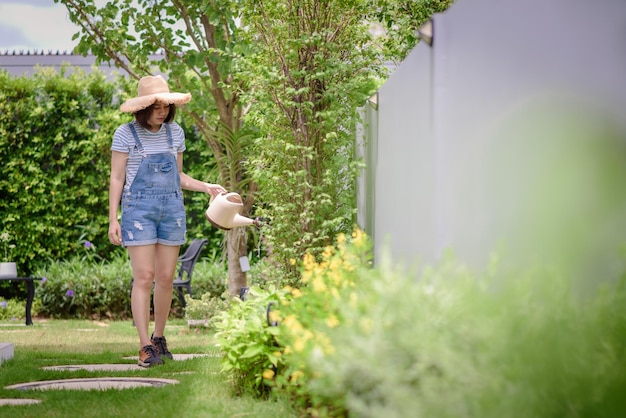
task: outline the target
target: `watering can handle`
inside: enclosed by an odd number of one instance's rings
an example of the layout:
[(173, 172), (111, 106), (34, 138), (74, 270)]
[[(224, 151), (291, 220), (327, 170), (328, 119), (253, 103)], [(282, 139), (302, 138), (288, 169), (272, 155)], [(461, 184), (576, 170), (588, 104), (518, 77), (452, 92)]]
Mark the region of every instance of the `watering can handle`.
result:
[[(212, 203), (214, 199), (217, 195), (212, 195), (210, 195), (211, 197), (210, 196), (209, 204), (211, 204)], [(226, 192), (222, 192), (218, 194), (219, 195), (223, 195), (227, 194)]]

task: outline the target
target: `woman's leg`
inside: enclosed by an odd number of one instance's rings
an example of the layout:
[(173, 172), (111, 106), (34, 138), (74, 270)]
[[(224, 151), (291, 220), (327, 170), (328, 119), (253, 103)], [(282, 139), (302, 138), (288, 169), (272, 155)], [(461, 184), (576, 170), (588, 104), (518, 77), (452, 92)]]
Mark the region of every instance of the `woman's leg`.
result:
[(157, 244), (155, 254), (155, 273), (154, 306), (155, 326), (153, 337), (162, 337), (170, 311), (172, 299), (173, 283), (177, 262), (179, 255), (179, 246), (169, 246)]
[(156, 245), (146, 245), (144, 246), (133, 246), (127, 247), (130, 256), (133, 279), (133, 286), (131, 296), (131, 308), (133, 317), (140, 341), (140, 349), (146, 345), (151, 345), (150, 337), (148, 333), (150, 313), (150, 299), (153, 283), (155, 279), (155, 267)]

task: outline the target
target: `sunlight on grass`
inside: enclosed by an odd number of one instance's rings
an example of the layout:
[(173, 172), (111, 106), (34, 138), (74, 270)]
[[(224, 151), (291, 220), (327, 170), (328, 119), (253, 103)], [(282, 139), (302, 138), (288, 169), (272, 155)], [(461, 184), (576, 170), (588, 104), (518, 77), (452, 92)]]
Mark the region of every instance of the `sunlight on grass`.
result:
[[(82, 352), (87, 350), (92, 354), (110, 351), (120, 351), (133, 352), (138, 348), (137, 335), (131, 321), (108, 322), (98, 321), (43, 320), (36, 320), (34, 326), (24, 327), (7, 327), (0, 322), (0, 335), (9, 334), (9, 339), (17, 347), (41, 351), (43, 350), (55, 352)], [(195, 348), (199, 345), (206, 345), (205, 349), (211, 349), (209, 333), (199, 334), (192, 332), (180, 321), (171, 323), (167, 329), (168, 342), (173, 346), (183, 351), (187, 348)]]
[[(183, 320), (171, 320), (166, 329), (168, 344), (174, 354), (209, 354), (209, 356), (182, 361), (168, 361), (165, 365), (145, 370), (124, 371), (44, 370), (43, 367), (73, 364), (103, 364), (107, 363), (134, 364), (135, 360), (128, 358), (137, 355), (137, 335), (131, 321), (35, 320), (33, 326), (17, 326), (13, 323), (0, 321), (0, 341), (14, 343), (14, 359), (4, 361), (0, 367), (0, 398), (40, 399), (40, 404), (16, 406), (0, 406), (0, 416), (10, 412), (10, 416), (17, 418), (38, 416), (55, 417), (81, 416), (98, 417), (128, 416), (139, 417), (170, 416), (186, 417), (217, 416), (293, 417), (298, 416), (285, 400), (265, 400), (244, 396), (234, 397), (227, 377), (219, 373), (220, 354), (215, 346), (212, 332), (206, 329), (189, 329)], [(104, 377), (147, 377), (176, 379), (179, 383), (165, 387), (99, 391), (53, 390), (43, 391), (24, 391), (5, 389), (9, 385), (29, 382), (73, 378)]]

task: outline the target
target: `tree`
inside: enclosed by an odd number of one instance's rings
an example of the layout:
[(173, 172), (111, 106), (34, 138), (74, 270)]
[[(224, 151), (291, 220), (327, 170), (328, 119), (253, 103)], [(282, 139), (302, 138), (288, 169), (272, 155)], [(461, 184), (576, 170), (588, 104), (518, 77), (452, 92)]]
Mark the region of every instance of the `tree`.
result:
[(436, 13), (442, 13), (453, 4), (454, 0), (371, 0), (371, 6), (368, 13), (368, 20), (380, 24), (385, 33), (380, 43), (382, 53), (385, 59), (398, 63), (402, 61), (418, 42), (416, 31)]
[[(66, 6), (71, 21), (78, 25), (80, 30), (74, 37), (80, 39), (76, 51), (84, 55), (92, 52), (99, 62), (110, 61), (137, 80), (143, 76), (160, 72), (166, 74), (171, 90), (192, 92), (193, 100), (182, 110), (189, 117), (210, 148), (217, 164), (218, 180), (226, 189), (239, 193), (244, 200), (244, 215), (250, 213), (255, 197), (257, 186), (246, 173), (244, 150), (252, 140), (252, 130), (242, 122), (247, 109), (241, 98), (241, 93), (248, 90), (248, 83), (240, 75), (238, 63), (249, 47), (241, 38), (241, 30), (236, 23), (240, 16), (238, 1), (178, 0), (163, 2), (148, 0), (120, 0), (96, 6), (95, 0), (54, 0)], [(241, 287), (246, 286), (246, 276), (239, 265), (239, 258), (247, 253), (247, 233), (241, 228), (234, 228), (227, 232), (227, 246), (230, 294), (237, 295)]]
[[(250, 42), (259, 46), (255, 54), (247, 57), (250, 74), (262, 88), (252, 91), (253, 105), (249, 117), (262, 132), (253, 161), (255, 180), (260, 184), (259, 195), (273, 224), (267, 233), (274, 260), (282, 267), (288, 267), (301, 258), (306, 251), (319, 256), (339, 232), (350, 232), (355, 222), (355, 180), (359, 164), (354, 157), (354, 135), (358, 109), (375, 90), (374, 78), (382, 69), (378, 50), (372, 42), (368, 23), (364, 20), (369, 6), (369, 1), (339, 0), (332, 1), (314, 0), (248, 0), (243, 22), (249, 29), (246, 33)], [(295, 267), (291, 267), (292, 278), (297, 278)]]
[[(167, 74), (173, 89), (193, 92), (195, 98), (183, 110), (190, 116), (216, 158), (220, 181), (225, 187), (241, 194), (244, 199), (244, 215), (249, 214), (258, 197), (263, 204), (257, 206), (272, 220), (267, 235), (272, 260), (296, 279), (295, 263), (308, 251), (319, 256), (338, 232), (350, 232), (355, 220), (355, 179), (359, 162), (354, 159), (354, 134), (358, 115), (357, 110), (376, 89), (376, 80), (385, 77), (383, 61), (390, 58), (400, 59), (415, 42), (414, 29), (435, 11), (445, 10), (451, 0), (398, 1), (388, 0), (246, 0), (214, 1), (174, 0), (162, 3), (151, 0), (118, 0), (97, 8), (92, 0), (54, 0), (67, 6), (71, 20), (80, 26), (78, 53), (95, 53), (99, 60), (111, 60), (135, 79), (158, 70)], [(230, 292), (234, 295), (247, 283), (238, 261), (247, 250), (247, 236), (244, 230), (235, 227), (227, 236)], [(386, 28), (386, 37), (373, 40), (371, 28), (374, 23)]]
[[(453, 0), (247, 0), (242, 18), (248, 43), (258, 47), (246, 57), (250, 78), (257, 88), (250, 93), (252, 106), (247, 118), (262, 131), (254, 154), (251, 158), (254, 178), (260, 184), (258, 196), (273, 223), (267, 234), (274, 260), (282, 267), (288, 267), (306, 252), (319, 256), (339, 232), (351, 232), (356, 219), (355, 181), (360, 164), (354, 153), (356, 123), (360, 120), (357, 111), (377, 88), (377, 82), (387, 77), (385, 61), (401, 61), (416, 43), (415, 31), (436, 12), (443, 12)], [(372, 26), (385, 27), (384, 35), (376, 38)], [(297, 273), (292, 266), (290, 273), (296, 279)]]

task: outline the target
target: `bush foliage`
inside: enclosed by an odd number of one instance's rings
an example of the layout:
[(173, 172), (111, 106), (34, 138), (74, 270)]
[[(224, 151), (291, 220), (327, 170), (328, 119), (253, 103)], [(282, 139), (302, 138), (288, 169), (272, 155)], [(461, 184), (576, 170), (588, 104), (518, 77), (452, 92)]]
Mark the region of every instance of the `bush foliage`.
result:
[(300, 259), (306, 251), (318, 256), (339, 231), (349, 232), (356, 218), (355, 181), (360, 165), (354, 150), (356, 126), (358, 121), (358, 110), (376, 90), (376, 79), (384, 70), (379, 61), (378, 50), (373, 47), (364, 17), (371, 6), (365, 2), (343, 1), (327, 2), (313, 1), (294, 4), (274, 1), (250, 1), (243, 22), (255, 30), (247, 31), (248, 41), (257, 46), (253, 53), (246, 57), (247, 76), (259, 85), (249, 93), (254, 104), (245, 120), (259, 129), (249, 164), (252, 176), (258, 184), (258, 213), (273, 220), (265, 235), (271, 248), (271, 257), (295, 285), (299, 279), (297, 270), (288, 262), (292, 259)]
[(21, 274), (30, 274), (36, 266), (50, 259), (60, 259), (79, 250), (79, 237), (86, 231), (90, 231), (87, 239), (104, 250), (108, 227), (108, 166), (110, 159), (109, 149), (114, 127), (122, 122), (120, 113), (115, 110), (115, 87), (106, 81), (103, 74), (93, 73), (88, 76), (78, 71), (69, 74), (57, 73), (51, 69), (43, 69), (30, 77), (14, 77), (5, 72), (0, 72), (0, 157), (4, 163), (0, 168), (0, 195), (7, 197), (0, 200), (0, 230), (10, 232), (16, 245), (13, 255)]
[[(36, 275), (44, 278), (36, 287), (33, 314), (44, 317), (68, 319), (72, 318), (87, 319), (111, 319), (115, 320), (132, 318), (130, 300), (132, 275), (129, 259), (125, 253), (119, 253), (115, 258), (105, 261), (98, 261), (94, 253), (85, 248), (83, 252), (67, 260), (51, 262), (35, 271)], [(201, 299), (205, 293), (209, 297), (219, 297), (226, 289), (227, 273), (223, 264), (204, 259), (199, 261), (196, 265), (192, 279), (193, 298)], [(171, 316), (181, 318), (185, 312), (174, 293), (173, 298)]]
[[(258, 295), (222, 314), (219, 341), (224, 352), (223, 369), (251, 388), (257, 383), (260, 395), (270, 388), (292, 397), (311, 416), (405, 417), (410, 416), (449, 417), (466, 416), (489, 417), (622, 416), (626, 411), (624, 372), (626, 347), (626, 277), (619, 283), (599, 283), (595, 290), (581, 296), (578, 284), (555, 270), (539, 267), (509, 275), (498, 272), (496, 260), (485, 275), (476, 275), (450, 255), (437, 266), (424, 266), (414, 274), (381, 258), (374, 269), (369, 266), (369, 240), (357, 231), (351, 239), (340, 235), (335, 247), (328, 247), (319, 263), (311, 256), (305, 257), (302, 268), (303, 287)], [(277, 303), (267, 322), (265, 308), (272, 299)]]
[(270, 286), (268, 290), (264, 290), (256, 286), (252, 286), (245, 301), (234, 298), (229, 310), (216, 315), (213, 323), (217, 331), (216, 336), (217, 344), (224, 353), (222, 365), (222, 371), (227, 372), (231, 379), (232, 386), (235, 393), (254, 393), (267, 395), (270, 387), (264, 383), (263, 379), (272, 377), (281, 363), (280, 359), (282, 350), (276, 339), (276, 334), (281, 331), (277, 328), (268, 326), (267, 316), (270, 303), (277, 303), (284, 298), (285, 292)]
[(25, 302), (19, 301), (15, 299), (5, 300), (2, 298), (0, 298), (0, 320), (9, 320), (14, 321), (23, 320), (25, 317)]
[[(91, 243), (102, 260), (114, 258), (118, 250), (108, 242), (108, 196), (110, 165), (110, 147), (115, 129), (121, 124), (130, 121), (132, 116), (119, 112), (119, 93), (136, 87), (124, 79), (109, 81), (98, 71), (87, 74), (75, 67), (70, 72), (66, 67), (59, 72), (51, 68), (41, 68), (32, 76), (14, 77), (0, 70), (0, 159), (4, 162), (0, 168), (0, 233), (8, 233), (12, 241), (12, 261), (17, 262), (20, 275), (28, 275), (51, 260), (64, 260), (81, 251), (86, 241)], [(199, 237), (213, 238), (212, 246), (217, 247), (223, 238), (203, 217), (210, 196), (191, 192), (185, 192), (188, 209), (188, 239)], [(181, 119), (180, 123), (186, 131), (188, 150), (185, 161), (185, 172), (204, 181), (212, 166), (212, 159), (206, 143), (200, 139), (190, 124)]]

